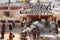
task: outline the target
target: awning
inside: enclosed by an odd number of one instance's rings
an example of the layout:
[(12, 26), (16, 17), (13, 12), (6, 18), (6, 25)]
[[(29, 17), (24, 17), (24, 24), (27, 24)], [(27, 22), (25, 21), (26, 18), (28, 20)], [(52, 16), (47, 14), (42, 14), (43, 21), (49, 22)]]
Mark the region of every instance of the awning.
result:
[(46, 18), (53, 17), (53, 15), (27, 15), (27, 17), (32, 18), (40, 18), (38, 17), (42, 18)]

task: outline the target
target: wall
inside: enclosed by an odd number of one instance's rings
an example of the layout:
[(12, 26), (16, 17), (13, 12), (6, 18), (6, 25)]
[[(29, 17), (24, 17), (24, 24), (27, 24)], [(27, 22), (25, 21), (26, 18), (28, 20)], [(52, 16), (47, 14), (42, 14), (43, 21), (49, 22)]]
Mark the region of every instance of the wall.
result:
[(10, 13), (10, 17), (13, 17), (15, 12), (14, 10), (0, 10), (0, 17), (4, 16), (4, 14), (5, 16), (4, 11), (9, 11)]

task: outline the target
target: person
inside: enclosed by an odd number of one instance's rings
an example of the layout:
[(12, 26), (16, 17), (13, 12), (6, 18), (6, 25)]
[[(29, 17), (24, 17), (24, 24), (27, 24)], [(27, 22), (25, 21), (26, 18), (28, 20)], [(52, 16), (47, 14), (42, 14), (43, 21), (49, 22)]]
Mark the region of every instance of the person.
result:
[(5, 31), (3, 27), (2, 26), (1, 34), (1, 38), (4, 39), (4, 37)]
[(38, 28), (36, 29), (37, 33), (37, 40), (39, 40), (40, 34), (40, 32)]
[(5, 32), (5, 24), (3, 22), (2, 26), (2, 30), (3, 28)]
[(55, 7), (53, 4), (53, 9)]
[(20, 14), (22, 14), (22, 11), (20, 11)]
[(25, 32), (23, 33), (21, 33), (21, 40), (27, 40), (27, 39), (26, 36), (27, 38), (27, 33)]
[(34, 29), (32, 33), (33, 35), (33, 40), (37, 39), (36, 38), (36, 30)]
[(57, 23), (55, 27), (56, 33), (57, 35), (58, 33), (58, 28)]
[(5, 29), (5, 24), (3, 23), (2, 27), (1, 30), (2, 28), (1, 33), (1, 39), (4, 39)]
[(12, 22), (13, 28), (15, 28), (15, 26), (14, 22)]
[(4, 30), (5, 28), (5, 24), (3, 22)]
[(9, 40), (13, 40), (14, 36), (12, 33), (10, 33), (9, 38)]
[(10, 32), (12, 29), (12, 25), (10, 23), (9, 28)]

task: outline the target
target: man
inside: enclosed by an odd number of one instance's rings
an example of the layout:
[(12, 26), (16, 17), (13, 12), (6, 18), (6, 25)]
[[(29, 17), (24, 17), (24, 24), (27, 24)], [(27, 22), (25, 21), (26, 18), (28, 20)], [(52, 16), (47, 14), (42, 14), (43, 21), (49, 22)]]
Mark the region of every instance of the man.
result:
[(12, 33), (10, 33), (9, 38), (9, 40), (13, 40), (14, 36)]
[(1, 30), (2, 28), (1, 32), (1, 36), (3, 37), (0, 38), (4, 39), (5, 29), (5, 24), (3, 23)]
[(4, 36), (5, 32), (4, 28), (2, 28), (1, 33), (1, 38), (4, 39)]
[(58, 33), (58, 28), (57, 23), (55, 27), (56, 33), (57, 35)]
[(2, 27), (4, 30), (5, 32), (5, 24), (3, 23)]
[(37, 40), (39, 40), (40, 36), (40, 32), (38, 28), (36, 28), (37, 36)]
[(12, 29), (12, 25), (10, 23), (9, 28), (10, 32)]

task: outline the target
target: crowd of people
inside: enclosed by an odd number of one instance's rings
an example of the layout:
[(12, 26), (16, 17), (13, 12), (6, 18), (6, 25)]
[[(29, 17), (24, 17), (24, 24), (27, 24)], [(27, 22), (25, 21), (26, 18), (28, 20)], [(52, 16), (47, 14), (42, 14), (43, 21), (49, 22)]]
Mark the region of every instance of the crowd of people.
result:
[[(40, 38), (40, 34), (52, 33), (53, 34), (58, 34), (58, 28), (56, 22), (55, 24), (55, 20), (54, 22), (53, 20), (48, 22), (47, 20), (43, 19), (35, 19), (31, 21), (25, 24), (24, 24), (22, 28), (23, 28), (20, 33), (21, 33), (21, 40), (28, 40), (27, 36), (29, 36), (31, 40), (33, 39), (34, 40), (39, 40)], [(16, 36), (14, 35), (10, 32), (14, 29), (11, 28), (15, 28), (15, 26), (13, 22), (11, 26), (11, 24), (9, 24), (9, 31), (10, 29), (9, 33), (10, 31), (9, 39), (7, 40), (14, 40), (12, 39)], [(4, 27), (6, 27), (4, 22), (1, 29), (1, 39), (4, 39), (5, 30), (6, 28)], [(21, 28), (20, 27), (20, 29), (21, 29)]]
[[(51, 2), (47, 2), (48, 3), (40, 2), (40, 1), (37, 1), (37, 3), (28, 3), (28, 4), (24, 4), (25, 6), (23, 6), (23, 10), (20, 11), (20, 14), (24, 14), (25, 13), (25, 14), (42, 14), (42, 13), (45, 14), (45, 13), (52, 13), (52, 7), (51, 7)], [(26, 7), (26, 6), (28, 6)], [(23, 12), (25, 12), (23, 13)], [(47, 5), (46, 4), (47, 4)]]
[[(9, 39), (6, 40), (13, 40), (14, 35), (11, 33), (12, 29), (13, 27), (14, 29), (14, 23), (12, 21), (12, 25), (10, 24), (9, 23), (9, 28), (10, 32)], [(1, 29), (1, 39), (4, 39), (4, 36), (6, 31), (6, 27), (5, 23), (3, 23)], [(12, 37), (12, 35), (13, 35), (13, 36)]]
[[(28, 34), (30, 38), (32, 39), (32, 36), (33, 36), (33, 40), (39, 40), (40, 39), (40, 34), (52, 33), (54, 35), (54, 34), (58, 34), (58, 27), (57, 27), (57, 24), (55, 23), (55, 21), (52, 20), (52, 21), (49, 22), (44, 19), (41, 19), (41, 20), (34, 20), (35, 21), (30, 22), (26, 25), (26, 24), (24, 25), (24, 29), (22, 30), (22, 33), (26, 33), (27, 35), (25, 35), (25, 38)], [(31, 36), (31, 35), (33, 35)]]

